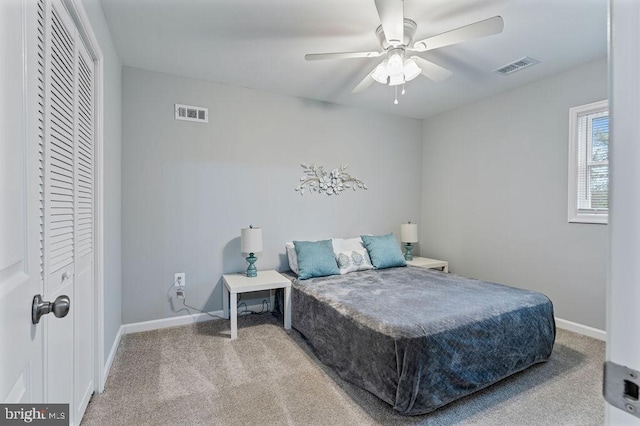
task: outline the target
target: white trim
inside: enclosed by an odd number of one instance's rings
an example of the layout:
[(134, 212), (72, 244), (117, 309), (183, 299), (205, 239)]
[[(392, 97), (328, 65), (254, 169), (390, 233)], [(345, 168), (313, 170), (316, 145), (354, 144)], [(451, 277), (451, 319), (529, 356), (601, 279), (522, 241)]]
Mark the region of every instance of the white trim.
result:
[[(224, 319), (222, 310), (205, 313), (200, 313), (140, 322), (125, 324), (122, 325), (117, 335), (115, 340), (119, 343), (121, 335), (167, 328), (208, 321), (211, 320)], [(606, 331), (574, 322), (555, 317), (556, 327), (600, 340), (606, 340)], [(252, 310), (261, 309), (259, 304), (254, 306), (249, 306), (248, 309)], [(114, 347), (111, 348), (114, 354), (117, 346), (114, 342)], [(212, 318), (209, 314), (214, 315), (221, 318)], [(110, 353), (110, 358), (114, 355)]]
[(595, 328), (556, 317), (555, 319), (557, 327), (566, 330), (570, 331), (590, 337), (597, 339), (597, 340), (606, 341), (606, 337), (607, 335), (606, 331)]
[(581, 211), (578, 208), (578, 151), (579, 147), (577, 129), (579, 116), (588, 112), (609, 109), (609, 100), (603, 100), (570, 108), (569, 113), (568, 170), (568, 222), (573, 223), (583, 223), (604, 224), (608, 224), (608, 212), (599, 214), (595, 213)]
[[(224, 311), (220, 310), (218, 311), (212, 311), (208, 314), (204, 313), (199, 313), (169, 318), (126, 324), (122, 325), (119, 329), (105, 364), (101, 382), (105, 384), (123, 335), (141, 332), (156, 330), (214, 320), (209, 314), (222, 317)], [(570, 331), (606, 342), (606, 333), (605, 331), (556, 317), (555, 321), (558, 328)], [(249, 307), (254, 310), (258, 305)]]
[[(640, 53), (637, 48), (640, 43), (640, 2), (629, 0), (609, 0), (609, 74), (612, 121), (611, 133), (612, 149), (611, 200), (612, 224), (609, 228), (609, 256), (607, 288), (607, 326), (608, 334), (606, 360), (636, 370), (640, 370), (640, 341), (638, 335), (637, 309), (640, 304), (640, 265), (637, 260), (640, 255), (640, 241), (638, 237), (640, 210), (640, 200), (638, 196), (640, 185), (637, 164), (640, 158), (640, 128), (637, 123), (640, 112)], [(640, 418), (607, 402), (605, 406), (605, 425), (640, 426)], [(640, 406), (635, 403), (637, 416)]]
[(94, 335), (96, 339), (95, 350), (95, 357), (97, 365), (95, 371), (96, 382), (95, 390), (99, 393), (103, 392), (105, 381), (101, 379), (107, 375), (103, 371), (106, 366), (104, 355), (104, 138), (104, 60), (100, 51), (95, 63), (95, 96), (96, 100), (95, 107), (95, 116), (96, 122), (94, 172), (95, 185), (94, 192), (94, 219), (95, 223), (94, 266), (95, 280), (94, 284), (95, 312), (96, 319)]
[(199, 313), (160, 319), (127, 324), (123, 324), (124, 334), (128, 334), (161, 329), (203, 322), (218, 319), (211, 316), (209, 314), (214, 315), (223, 319), (223, 310), (213, 311), (208, 313)]
[(599, 214), (583, 213), (579, 213), (571, 214), (571, 211), (568, 218), (568, 223), (576, 223), (599, 224), (608, 224), (608, 214)]
[(121, 326), (118, 331), (108, 356), (105, 362), (104, 367), (102, 371), (103, 377), (102, 375), (101, 382), (105, 384), (109, 373), (122, 337), (125, 333), (124, 332), (124, 326)]

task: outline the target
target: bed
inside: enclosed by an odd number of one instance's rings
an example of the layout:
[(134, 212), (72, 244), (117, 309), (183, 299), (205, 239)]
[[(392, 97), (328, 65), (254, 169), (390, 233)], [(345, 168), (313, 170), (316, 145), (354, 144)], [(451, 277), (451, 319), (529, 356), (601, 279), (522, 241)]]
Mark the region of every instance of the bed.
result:
[(552, 302), (540, 293), (415, 267), (396, 267), (300, 280), (292, 273), (292, 326), (302, 334), (322, 362), (330, 366), (344, 379), (374, 394), (402, 414), (415, 415), (427, 413), (450, 402), (479, 390), (534, 364), (546, 361), (550, 357), (555, 339), (555, 326)]

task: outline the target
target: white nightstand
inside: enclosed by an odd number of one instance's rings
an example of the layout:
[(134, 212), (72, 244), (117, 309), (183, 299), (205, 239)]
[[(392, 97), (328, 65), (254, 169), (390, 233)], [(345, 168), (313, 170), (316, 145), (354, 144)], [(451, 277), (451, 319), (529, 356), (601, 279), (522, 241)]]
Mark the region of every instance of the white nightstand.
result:
[(271, 306), (273, 310), (274, 294), (274, 290), (280, 288), (284, 288), (284, 329), (291, 329), (291, 281), (274, 270), (257, 271), (257, 276), (249, 278), (243, 273), (231, 274), (223, 275), (223, 316), (231, 320), (231, 339), (237, 339), (237, 294), (241, 293), (266, 290), (270, 290), (271, 298)]
[(442, 268), (442, 272), (448, 273), (448, 262), (446, 261), (414, 256), (412, 261), (407, 261), (407, 264), (411, 266), (424, 268), (429, 269), (433, 269)]

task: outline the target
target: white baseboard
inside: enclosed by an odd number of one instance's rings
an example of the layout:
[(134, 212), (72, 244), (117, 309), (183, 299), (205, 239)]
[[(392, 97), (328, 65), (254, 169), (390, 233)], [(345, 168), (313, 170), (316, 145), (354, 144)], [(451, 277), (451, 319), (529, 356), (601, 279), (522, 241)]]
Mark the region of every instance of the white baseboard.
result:
[(563, 329), (597, 339), (602, 341), (606, 341), (606, 331), (598, 329), (556, 317), (555, 319), (557, 327)]
[[(223, 310), (213, 311), (208, 313), (201, 313), (185, 315), (148, 321), (134, 323), (124, 324), (124, 334), (127, 334), (160, 329), (197, 323), (217, 319), (223, 319)], [(213, 318), (211, 315), (213, 315), (220, 318)]]
[[(224, 319), (222, 310), (208, 312), (206, 313), (198, 313), (179, 316), (148, 321), (125, 324), (122, 326), (124, 329), (123, 334), (127, 334), (154, 330), (191, 324), (218, 319)], [(248, 305), (247, 310), (256, 312), (260, 312), (262, 309), (262, 304)]]
[(115, 338), (108, 356), (105, 361), (105, 365), (103, 369), (102, 386), (100, 386), (100, 389), (104, 389), (105, 384), (113, 362), (123, 334), (124, 334), (124, 326), (121, 325), (119, 329)]

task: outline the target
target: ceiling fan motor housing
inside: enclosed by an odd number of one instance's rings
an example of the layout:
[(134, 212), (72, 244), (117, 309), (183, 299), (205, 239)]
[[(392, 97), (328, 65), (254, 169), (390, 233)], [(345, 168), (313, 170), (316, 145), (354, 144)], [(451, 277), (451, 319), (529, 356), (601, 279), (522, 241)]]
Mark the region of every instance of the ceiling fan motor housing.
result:
[(375, 32), (379, 40), (382, 47), (386, 50), (390, 48), (404, 46), (408, 46), (411, 42), (415, 33), (417, 26), (416, 22), (407, 18), (403, 18), (404, 28), (404, 32), (402, 44), (395, 46), (388, 43), (385, 36), (382, 25), (378, 26)]

